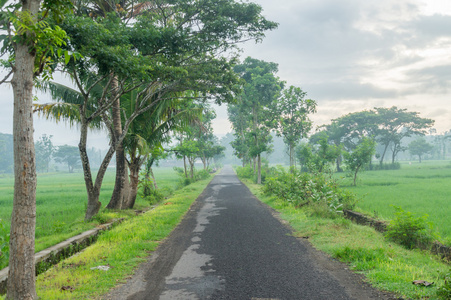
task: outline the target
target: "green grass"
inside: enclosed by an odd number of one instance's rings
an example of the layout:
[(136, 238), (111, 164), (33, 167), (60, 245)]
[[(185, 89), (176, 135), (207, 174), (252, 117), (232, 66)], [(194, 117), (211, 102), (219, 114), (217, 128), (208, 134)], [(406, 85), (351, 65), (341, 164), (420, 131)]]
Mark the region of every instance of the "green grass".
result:
[(425, 161), (422, 163), (403, 164), (401, 170), (373, 171), (368, 171), (364, 172), (359, 175), (359, 181), (356, 187), (350, 186), (350, 179), (344, 179), (342, 183), (345, 187), (363, 199), (357, 205), (358, 210), (372, 215), (382, 219), (389, 220), (394, 217), (395, 210), (392, 206), (399, 206), (408, 211), (420, 216), (428, 214), (428, 221), (432, 222), (435, 228), (446, 243), (451, 243), (451, 164), (448, 162)]
[[(312, 208), (308, 206), (298, 210), (290, 204), (272, 197), (264, 196), (260, 191), (260, 186), (246, 182), (251, 191), (263, 201), (281, 213), (281, 218), (287, 220), (294, 229), (297, 237), (309, 237), (309, 241), (318, 249), (327, 253), (333, 257), (349, 264), (351, 270), (363, 274), (372, 285), (382, 290), (393, 292), (406, 299), (441, 299), (437, 294), (438, 288), (444, 285), (444, 276), (450, 271), (450, 266), (441, 261), (435, 256), (431, 255), (426, 252), (417, 250), (408, 250), (396, 244), (387, 242), (383, 235), (369, 227), (357, 225), (341, 217), (335, 219), (321, 218), (312, 214)], [(412, 280), (424, 280), (436, 283), (431, 287), (419, 287), (412, 284)]]
[[(175, 228), (194, 201), (200, 194), (211, 179), (211, 175), (210, 178), (192, 184), (175, 192), (173, 196), (154, 209), (142, 215), (127, 220), (110, 231), (103, 233), (95, 244), (89, 247), (84, 251), (60, 263), (37, 278), (37, 294), (42, 299), (96, 299), (117, 285), (125, 281), (139, 263), (144, 262), (151, 252), (155, 250), (159, 243)], [(111, 267), (110, 271), (91, 270), (94, 266), (107, 265)], [(63, 286), (70, 286), (74, 291), (62, 291)]]
[[(50, 173), (48, 174), (38, 174), (36, 198), (37, 207), (36, 232), (36, 252), (37, 252), (56, 244), (68, 238), (93, 227), (102, 222), (121, 215), (123, 213), (114, 213), (103, 210), (101, 214), (88, 223), (84, 222), (84, 217), (87, 201), (87, 196), (83, 177), (83, 173)], [(4, 227), (3, 232), (9, 232), (10, 224), (10, 218), (12, 210), (14, 180), (12, 175), (2, 175), (0, 178), (0, 218)], [(160, 190), (172, 191), (177, 187), (179, 179), (174, 170), (170, 168), (158, 168), (154, 170)], [(103, 206), (106, 206), (110, 199), (114, 184), (114, 172), (107, 172), (103, 182), (100, 197)], [(135, 207), (141, 208), (149, 205), (146, 201), (138, 197)], [(3, 263), (0, 262), (0, 268), (4, 267), (7, 262), (3, 261)]]

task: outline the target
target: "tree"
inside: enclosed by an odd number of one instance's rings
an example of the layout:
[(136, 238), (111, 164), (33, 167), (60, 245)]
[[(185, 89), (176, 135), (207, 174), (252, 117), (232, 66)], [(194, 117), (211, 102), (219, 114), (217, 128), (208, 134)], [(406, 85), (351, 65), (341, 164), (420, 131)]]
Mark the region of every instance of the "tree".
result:
[(34, 78), (44, 73), (44, 78), (51, 76), (51, 64), (56, 56), (60, 56), (60, 46), (64, 43), (65, 33), (61, 28), (48, 22), (51, 17), (54, 21), (62, 19), (64, 15), (69, 13), (72, 6), (71, 1), (43, 1), (42, 6), (40, 0), (23, 0), (10, 4), (6, 1), (1, 2), (2, 10), (0, 14), (2, 30), (6, 30), (7, 35), (1, 37), (3, 44), (1, 54), (9, 53), (7, 65), (12, 69), (0, 83), (4, 83), (13, 73), (11, 81), (14, 97), (13, 129), (14, 143), (14, 172), (15, 176), (13, 210), (11, 219), (9, 268), (6, 299), (36, 299), (35, 285), (34, 244), (36, 209), (36, 174), (35, 153), (33, 137), (33, 111), (32, 107)]
[[(198, 91), (200, 96), (214, 98), (218, 103), (230, 101), (238, 90), (238, 79), (232, 68), (236, 60), (236, 55), (230, 55), (240, 42), (251, 39), (261, 40), (264, 31), (275, 28), (276, 24), (268, 21), (261, 16), (261, 9), (257, 4), (231, 1), (218, 1), (209, 0), (195, 3), (178, 0), (148, 3), (155, 7), (132, 22), (122, 18), (120, 9), (111, 13), (97, 16), (96, 11), (89, 8), (81, 9), (79, 15), (66, 19), (63, 27), (72, 38), (68, 48), (82, 54), (82, 58), (70, 61), (65, 70), (73, 79), (82, 97), (75, 97), (71, 109), (62, 104), (44, 107), (45, 114), (63, 118), (70, 114), (74, 119), (78, 118), (81, 130), (79, 147), (88, 196), (86, 220), (92, 218), (100, 209), (99, 193), (105, 170), (114, 152), (121, 146), (130, 125), (137, 116), (145, 112), (158, 102), (166, 100), (188, 90)], [(112, 137), (111, 146), (107, 153), (94, 182), (86, 151), (87, 129), (100, 118), (104, 122)], [(125, 120), (123, 118), (121, 133), (114, 128), (120, 124), (113, 115), (112, 106), (117, 113), (117, 100), (134, 91), (135, 111)], [(117, 191), (122, 192), (120, 186)]]
[(294, 150), (300, 140), (305, 137), (311, 129), (312, 123), (308, 116), (308, 114), (316, 112), (316, 101), (309, 99), (305, 99), (306, 94), (300, 87), (290, 86), (289, 88), (282, 91), (282, 95), (274, 102), (274, 115), (279, 117), (275, 117), (275, 129), (278, 136), (282, 136), (286, 145), (289, 147), (290, 167), (295, 166), (295, 152)]
[(261, 154), (270, 149), (270, 143), (272, 139), (270, 132), (272, 125), (270, 120), (272, 120), (271, 109), (272, 102), (278, 97), (283, 84), (275, 75), (278, 70), (277, 64), (255, 59), (248, 56), (241, 65), (236, 65), (235, 70), (244, 81), (243, 91), (239, 97), (239, 102), (237, 105), (242, 106), (241, 111), (246, 112), (249, 119), (248, 124), (250, 125), (248, 130), (244, 135), (244, 139), (249, 146), (249, 156), (254, 158), (254, 170), (257, 169), (257, 183), (261, 185)]
[(80, 157), (79, 153), (78, 148), (74, 146), (64, 145), (62, 146), (58, 146), (58, 147), (54, 154), (54, 158), (56, 162), (61, 163), (67, 164), (69, 173), (73, 173), (74, 168), (78, 166), (80, 166)]
[(424, 135), (427, 129), (433, 126), (434, 122), (433, 120), (419, 117), (419, 112), (408, 112), (407, 109), (399, 109), (394, 106), (390, 108), (375, 108), (375, 112), (377, 116), (377, 122), (378, 128), (376, 132), (377, 138), (376, 140), (383, 145), (384, 149), (380, 157), (380, 164), (382, 164), (387, 150), (390, 144), (392, 145), (392, 163), (394, 163), (397, 153), (398, 153), (407, 149), (401, 145), (402, 138), (413, 136), (411, 135)]
[(52, 158), (52, 156), (55, 150), (52, 141), (52, 135), (47, 136), (46, 134), (43, 134), (38, 140), (35, 144), (36, 160), (36, 165), (38, 170), (42, 171), (49, 172), (49, 165)]
[(13, 151), (13, 136), (9, 134), (4, 134), (0, 133), (0, 153), (2, 153), (2, 155), (0, 155), (0, 172), (8, 173), (12, 173), (14, 160)]
[(375, 152), (375, 148), (376, 142), (372, 139), (368, 137), (364, 137), (361, 141), (352, 152), (346, 152), (344, 156), (347, 167), (353, 174), (353, 184), (355, 187), (357, 180), (357, 176), (358, 172), (362, 170), (362, 168), (367, 164), (369, 164)]
[(423, 138), (419, 138), (409, 143), (408, 148), (411, 155), (418, 155), (420, 164), (422, 161), (422, 156), (432, 151), (433, 147), (434, 146), (430, 144)]

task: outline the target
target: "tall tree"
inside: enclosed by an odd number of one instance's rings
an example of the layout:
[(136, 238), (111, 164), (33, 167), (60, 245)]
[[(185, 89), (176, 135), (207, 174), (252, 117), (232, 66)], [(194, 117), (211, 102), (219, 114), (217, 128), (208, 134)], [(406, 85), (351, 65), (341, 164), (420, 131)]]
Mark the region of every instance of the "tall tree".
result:
[(288, 147), (290, 162), (290, 167), (295, 166), (295, 148), (301, 139), (306, 137), (312, 126), (312, 122), (309, 118), (308, 115), (316, 112), (316, 102), (313, 100), (305, 98), (307, 94), (300, 87), (291, 86), (288, 88), (283, 90), (280, 97), (274, 102), (275, 125), (276, 133), (280, 136), (282, 136), (285, 143)]
[(14, 189), (13, 210), (11, 220), (9, 269), (6, 299), (33, 299), (37, 298), (35, 287), (34, 242), (36, 214), (36, 174), (35, 153), (33, 137), (33, 111), (32, 107), (34, 78), (44, 73), (44, 78), (51, 76), (51, 64), (56, 55), (61, 54), (60, 48), (66, 36), (64, 31), (54, 23), (70, 12), (72, 5), (70, 1), (51, 1), (29, 0), (22, 0), (11, 4), (6, 1), (1, 2), (2, 10), (0, 14), (2, 29), (6, 30), (7, 35), (1, 37), (3, 43), (2, 54), (9, 53), (9, 58), (7, 64), (11, 69), (7, 76), (0, 83), (4, 83), (9, 76), (13, 74), (11, 81), (14, 97), (13, 127), (14, 145), (14, 170), (15, 178)]
[[(77, 108), (73, 115), (79, 115), (81, 134), (79, 146), (88, 194), (88, 205), (85, 219), (90, 219), (100, 208), (99, 193), (105, 170), (116, 149), (120, 147), (130, 125), (137, 116), (147, 111), (158, 101), (164, 101), (172, 97), (175, 93), (190, 90), (198, 91), (202, 97), (212, 97), (218, 102), (231, 101), (237, 90), (238, 79), (232, 68), (237, 59), (235, 55), (223, 55), (226, 51), (231, 54), (240, 42), (251, 39), (261, 40), (264, 31), (275, 28), (276, 24), (268, 21), (261, 16), (261, 9), (257, 4), (232, 1), (216, 1), (210, 0), (194, 3), (181, 0), (152, 2), (156, 7), (132, 22), (125, 22), (119, 13), (107, 14), (103, 17), (92, 18), (82, 14), (67, 19), (64, 24), (64, 28), (72, 38), (69, 48), (82, 54), (84, 57), (70, 62), (64, 70), (72, 76), (82, 97), (74, 104)], [(87, 129), (97, 118), (102, 118), (112, 137), (111, 149), (107, 152), (94, 183), (86, 151)], [(134, 100), (137, 104), (135, 112), (126, 120), (122, 120), (122, 128), (120, 136), (114, 129), (115, 122), (111, 119), (112, 108), (123, 95), (139, 89)], [(51, 107), (53, 116), (66, 109), (60, 105)]]
[(375, 108), (374, 110), (377, 116), (377, 122), (378, 128), (376, 132), (377, 136), (377, 141), (383, 145), (383, 151), (380, 157), (380, 164), (382, 164), (389, 145), (392, 145), (392, 163), (394, 163), (397, 154), (401, 151), (407, 150), (402, 145), (402, 140), (413, 135), (424, 135), (427, 129), (431, 128), (435, 122), (431, 119), (423, 118), (419, 117), (419, 112), (408, 112), (407, 109), (399, 109), (395, 106), (389, 108)]
[(237, 105), (242, 105), (242, 109), (247, 112), (249, 118), (250, 130), (246, 133), (249, 146), (249, 155), (255, 159), (257, 171), (257, 183), (261, 185), (261, 154), (269, 150), (269, 146), (272, 139), (270, 133), (272, 116), (271, 111), (271, 106), (273, 102), (278, 96), (283, 84), (275, 75), (278, 70), (277, 64), (255, 59), (248, 57), (243, 63), (235, 67), (235, 71), (239, 74), (244, 81), (243, 91), (240, 97), (240, 101)]

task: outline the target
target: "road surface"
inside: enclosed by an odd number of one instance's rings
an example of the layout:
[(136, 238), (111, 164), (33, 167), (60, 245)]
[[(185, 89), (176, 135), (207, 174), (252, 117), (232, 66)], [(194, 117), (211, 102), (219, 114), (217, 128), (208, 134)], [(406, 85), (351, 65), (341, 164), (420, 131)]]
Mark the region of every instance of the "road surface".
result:
[(131, 300), (148, 299), (174, 300), (201, 299), (265, 300), (286, 299), (390, 299), (389, 296), (375, 290), (363, 283), (359, 276), (347, 270), (345, 265), (332, 260), (311, 247), (307, 241), (293, 237), (289, 228), (280, 222), (273, 211), (253, 196), (244, 184), (240, 182), (230, 167), (225, 167), (212, 181), (197, 200), (181, 223), (149, 259), (128, 282), (112, 291), (105, 299), (127, 299)]

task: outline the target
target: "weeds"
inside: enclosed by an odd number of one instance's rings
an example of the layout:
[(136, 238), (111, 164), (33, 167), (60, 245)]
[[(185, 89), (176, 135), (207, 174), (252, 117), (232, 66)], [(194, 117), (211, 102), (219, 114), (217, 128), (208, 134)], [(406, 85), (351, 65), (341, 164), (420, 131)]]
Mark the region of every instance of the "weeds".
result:
[(3, 223), (4, 223), (2, 219), (0, 219), (0, 270), (8, 264), (9, 256), (9, 233), (5, 227)]
[(443, 285), (438, 288), (437, 295), (443, 299), (451, 299), (451, 268), (450, 270), (444, 277), (444, 281)]
[(428, 216), (424, 215), (420, 217), (416, 217), (410, 212), (406, 212), (400, 207), (394, 206), (395, 210), (396, 210), (395, 217), (390, 223), (387, 228), (386, 237), (390, 240), (400, 244), (408, 249), (412, 249), (416, 247), (421, 248), (428, 247), (438, 236), (433, 231), (433, 224), (427, 221)]

